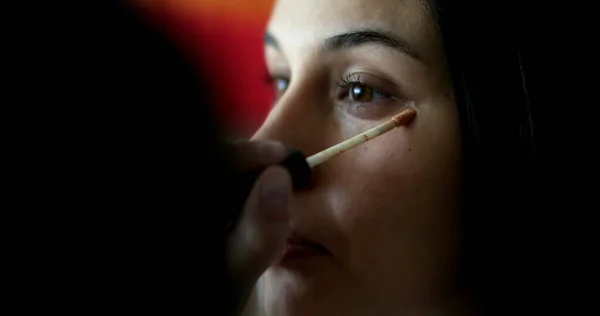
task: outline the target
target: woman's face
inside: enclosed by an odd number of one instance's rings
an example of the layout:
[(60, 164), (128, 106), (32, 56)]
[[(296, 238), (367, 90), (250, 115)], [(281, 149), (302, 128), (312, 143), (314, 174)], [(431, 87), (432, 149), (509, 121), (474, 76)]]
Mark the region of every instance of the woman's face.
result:
[(322, 245), (329, 253), (273, 264), (262, 277), (264, 290), (262, 300), (268, 315), (352, 315), (357, 314), (382, 315), (397, 314), (404, 310), (415, 310), (444, 301), (453, 287), (457, 237), (457, 220), (461, 190), (461, 158), (459, 124), (451, 87), (444, 65), (444, 55), (430, 13), (418, 0), (279, 0), (275, 5), (267, 30), (265, 49), (267, 64), (277, 92), (277, 99), (269, 116), (255, 135), (254, 139), (274, 139), (311, 155), (375, 126), (410, 106), (417, 110), (417, 116), (410, 126), (398, 128), (353, 149), (314, 169), (315, 184), (311, 190), (294, 194), (291, 205), (291, 224), (294, 236)]

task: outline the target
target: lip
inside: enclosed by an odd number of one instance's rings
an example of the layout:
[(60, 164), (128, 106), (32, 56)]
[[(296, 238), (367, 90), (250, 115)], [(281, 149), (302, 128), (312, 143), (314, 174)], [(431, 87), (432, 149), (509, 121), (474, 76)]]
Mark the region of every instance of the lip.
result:
[(317, 257), (331, 256), (331, 252), (322, 245), (315, 242), (311, 240), (304, 238), (294, 236), (287, 239), (282, 255), (280, 258), (280, 263), (283, 264), (306, 259)]

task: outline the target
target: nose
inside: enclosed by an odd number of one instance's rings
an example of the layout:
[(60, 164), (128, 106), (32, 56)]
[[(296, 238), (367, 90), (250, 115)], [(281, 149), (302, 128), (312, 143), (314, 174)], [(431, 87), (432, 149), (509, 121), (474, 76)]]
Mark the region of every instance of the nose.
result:
[[(326, 93), (319, 93), (316, 81), (307, 80), (306, 84), (296, 81), (296, 85), (290, 85), (271, 111), (262, 125), (252, 137), (251, 140), (274, 140), (280, 142), (289, 149), (299, 151), (303, 156), (307, 157), (325, 148), (327, 139), (327, 131), (332, 125), (327, 123), (331, 120), (330, 111), (328, 105), (329, 101)], [(293, 181), (304, 181), (305, 185), (300, 186), (303, 190), (313, 189), (318, 181), (321, 171), (311, 170), (304, 161), (300, 162), (296, 161), (302, 170), (308, 170), (308, 175), (303, 176), (298, 179), (294, 179), (297, 175), (293, 175)], [(293, 159), (298, 160), (297, 154)], [(297, 174), (302, 175), (302, 171)]]
[(309, 91), (315, 91), (308, 85), (296, 84), (298, 85), (288, 87), (288, 89), (269, 113), (266, 119), (258, 130), (251, 138), (253, 140), (273, 140), (281, 142), (287, 147), (299, 150), (305, 155), (310, 155), (324, 149), (325, 143), (323, 136), (327, 128), (327, 112), (323, 104), (327, 102), (326, 99)]

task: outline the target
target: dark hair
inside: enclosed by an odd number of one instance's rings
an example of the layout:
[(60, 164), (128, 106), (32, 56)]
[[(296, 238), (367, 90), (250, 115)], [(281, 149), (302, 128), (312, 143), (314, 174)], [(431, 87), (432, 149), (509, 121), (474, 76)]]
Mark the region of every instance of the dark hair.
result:
[[(524, 217), (532, 196), (529, 192), (537, 156), (534, 119), (535, 114), (528, 85), (530, 78), (528, 63), (530, 56), (522, 44), (524, 25), (519, 24), (519, 10), (502, 10), (510, 6), (501, 7), (485, 1), (453, 0), (430, 0), (429, 8), (433, 16), (446, 53), (447, 65), (453, 84), (462, 132), (465, 173), (466, 205), (462, 218), (464, 230), (460, 279), (470, 298), (486, 312), (502, 312), (501, 306), (508, 308), (518, 301), (511, 301), (502, 291), (513, 282), (522, 282), (528, 267), (518, 258), (525, 253), (521, 243), (527, 231), (529, 219)], [(517, 290), (511, 286), (511, 298), (518, 298)]]

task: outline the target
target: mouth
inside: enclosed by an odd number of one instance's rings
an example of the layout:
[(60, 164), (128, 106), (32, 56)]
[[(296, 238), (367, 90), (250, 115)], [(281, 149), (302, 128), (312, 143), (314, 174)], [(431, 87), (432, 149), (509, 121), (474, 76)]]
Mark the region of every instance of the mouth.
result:
[(307, 239), (303, 238), (295, 237), (291, 237), (287, 239), (286, 244), (279, 262), (283, 264), (304, 259), (327, 256), (331, 256), (331, 252), (327, 250), (324, 246)]

